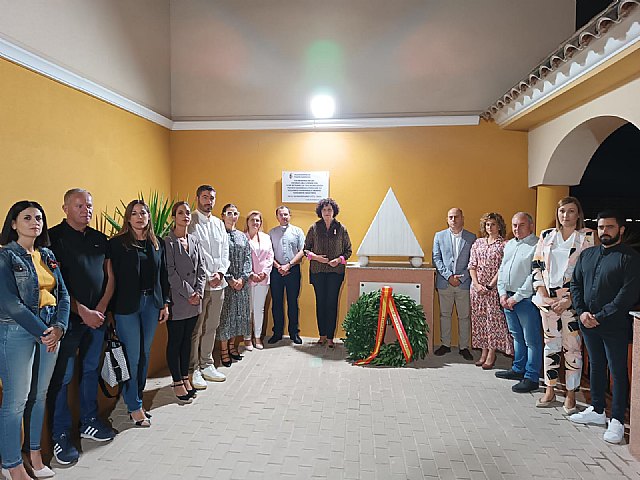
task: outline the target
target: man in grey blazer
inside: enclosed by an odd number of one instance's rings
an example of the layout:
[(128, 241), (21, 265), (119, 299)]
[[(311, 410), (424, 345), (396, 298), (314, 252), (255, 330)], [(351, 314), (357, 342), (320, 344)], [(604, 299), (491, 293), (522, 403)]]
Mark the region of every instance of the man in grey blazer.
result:
[(464, 229), (464, 218), (462, 210), (458, 208), (453, 208), (448, 211), (447, 218), (449, 228), (436, 233), (434, 237), (432, 260), (437, 271), (436, 282), (440, 306), (441, 346), (433, 353), (439, 357), (451, 351), (451, 318), (454, 304), (458, 314), (459, 352), (465, 360), (472, 361), (473, 357), (469, 350), (470, 320), (470, 290), (471, 280), (468, 268), (471, 246), (476, 239), (476, 235)]

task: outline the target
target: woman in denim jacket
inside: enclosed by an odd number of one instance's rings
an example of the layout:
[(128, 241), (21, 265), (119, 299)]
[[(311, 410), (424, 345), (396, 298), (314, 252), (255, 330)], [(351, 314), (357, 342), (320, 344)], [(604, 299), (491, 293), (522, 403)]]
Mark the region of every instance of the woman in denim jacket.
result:
[(69, 297), (53, 253), (47, 247), (49, 242), (45, 212), (37, 202), (22, 201), (13, 205), (7, 215), (0, 236), (0, 279), (0, 377), (3, 387), (3, 398), (0, 410), (0, 454), (2, 458), (3, 475), (12, 479), (31, 479), (24, 467), (21, 452), (21, 427), (24, 414), (25, 428), (25, 441), (28, 445), (33, 472), (36, 478), (52, 477), (55, 473), (43, 464), (40, 449), (46, 394), (56, 361), (59, 342), (67, 327), (70, 305)]

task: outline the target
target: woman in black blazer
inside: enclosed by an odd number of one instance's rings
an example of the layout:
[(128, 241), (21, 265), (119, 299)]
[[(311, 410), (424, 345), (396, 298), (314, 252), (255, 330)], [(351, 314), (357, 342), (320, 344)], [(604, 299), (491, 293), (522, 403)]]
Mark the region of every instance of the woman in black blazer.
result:
[(142, 393), (145, 387), (150, 351), (157, 326), (168, 319), (169, 285), (164, 253), (164, 244), (157, 239), (154, 233), (149, 208), (143, 200), (133, 200), (126, 207), (123, 226), (119, 233), (109, 241), (110, 257), (115, 279), (115, 290), (110, 307), (114, 314), (117, 335), (124, 346), (131, 377), (124, 385), (123, 396), (132, 420), (137, 426), (150, 427), (150, 421), (142, 406)]

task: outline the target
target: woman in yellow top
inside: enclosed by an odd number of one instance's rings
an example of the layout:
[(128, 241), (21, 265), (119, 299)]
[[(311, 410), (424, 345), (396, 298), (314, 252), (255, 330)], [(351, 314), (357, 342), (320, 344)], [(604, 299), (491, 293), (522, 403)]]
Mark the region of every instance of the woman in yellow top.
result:
[(22, 201), (13, 205), (7, 215), (0, 236), (0, 244), (4, 245), (0, 250), (0, 377), (3, 387), (3, 398), (0, 410), (0, 452), (4, 476), (13, 480), (27, 480), (31, 478), (24, 467), (21, 452), (21, 428), (24, 415), (25, 431), (25, 441), (35, 478), (49, 478), (55, 473), (43, 463), (40, 449), (46, 394), (56, 361), (59, 342), (67, 327), (70, 304), (69, 297), (53, 253), (48, 249), (49, 239), (44, 211), (38, 203), (30, 201)]

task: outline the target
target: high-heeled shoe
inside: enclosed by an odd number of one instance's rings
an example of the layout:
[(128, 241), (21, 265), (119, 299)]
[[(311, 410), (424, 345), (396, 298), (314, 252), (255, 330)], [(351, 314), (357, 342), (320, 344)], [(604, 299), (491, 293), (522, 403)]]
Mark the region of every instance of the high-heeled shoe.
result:
[[(192, 388), (191, 389), (187, 389), (187, 392), (190, 397), (191, 398), (195, 398), (197, 394), (197, 390), (192, 386)], [(183, 377), (183, 383), (186, 379), (188, 382), (189, 378), (190, 377)]]
[(230, 356), (228, 350), (223, 350), (221, 353), (221, 362), (223, 366), (227, 367), (231, 367), (232, 363), (231, 357)]
[(55, 476), (55, 472), (45, 465), (42, 469), (37, 470), (33, 468), (33, 475), (34, 475), (36, 479), (41, 479), (50, 478)]
[(189, 402), (192, 398), (188, 391), (187, 390), (187, 394), (179, 395), (175, 393), (175, 388), (177, 387), (184, 386), (184, 382), (180, 381), (182, 382), (175, 383), (177, 382), (172, 383), (171, 387), (174, 389), (174, 394), (178, 400), (182, 401), (183, 402)]
[(147, 412), (143, 412), (146, 418), (142, 420), (137, 420), (133, 418), (132, 413), (129, 414), (130, 418), (130, 419), (134, 424), (134, 425), (139, 427), (148, 428), (151, 426), (151, 422), (149, 418), (146, 413)]
[[(239, 361), (243, 359), (243, 356), (239, 354), (239, 353), (236, 349), (235, 351), (230, 348), (232, 347), (229, 347), (229, 356), (234, 360)], [(234, 349), (236, 348), (234, 347), (233, 347)]]
[(486, 359), (485, 361), (482, 365), (482, 369), (485, 370), (491, 370), (494, 366), (497, 357), (495, 355), (493, 359), (490, 363)]

